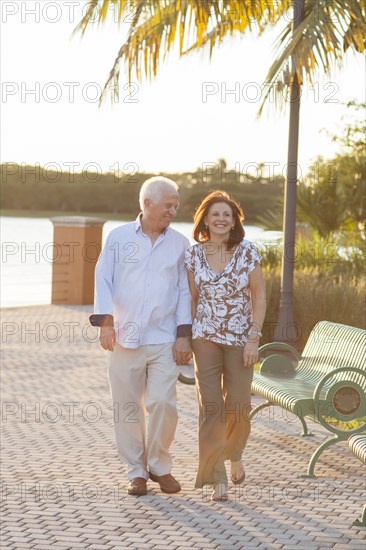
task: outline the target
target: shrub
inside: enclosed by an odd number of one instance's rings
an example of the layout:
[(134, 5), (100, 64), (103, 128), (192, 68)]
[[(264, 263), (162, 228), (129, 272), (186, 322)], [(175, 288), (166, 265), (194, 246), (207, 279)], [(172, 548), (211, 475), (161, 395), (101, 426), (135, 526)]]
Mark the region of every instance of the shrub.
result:
[[(364, 275), (356, 277), (348, 274), (342, 275), (327, 273), (320, 269), (307, 267), (302, 269), (296, 269), (294, 276), (294, 293), (293, 297), (294, 319), (297, 328), (298, 336), (292, 345), (302, 350), (313, 327), (318, 321), (326, 320), (355, 326), (366, 329), (365, 313), (366, 279)], [(267, 296), (267, 311), (263, 330), (264, 336), (261, 344), (274, 340), (274, 328), (278, 320), (280, 293), (280, 267), (264, 266)]]

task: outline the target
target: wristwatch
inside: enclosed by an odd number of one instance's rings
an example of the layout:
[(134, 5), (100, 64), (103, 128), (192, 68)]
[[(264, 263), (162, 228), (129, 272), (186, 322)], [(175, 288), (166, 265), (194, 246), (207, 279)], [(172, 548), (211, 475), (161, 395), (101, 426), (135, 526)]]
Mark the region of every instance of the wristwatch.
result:
[(253, 334), (254, 335), (258, 336), (260, 338), (263, 336), (262, 332), (258, 331), (251, 330), (250, 332), (249, 330), (249, 336)]

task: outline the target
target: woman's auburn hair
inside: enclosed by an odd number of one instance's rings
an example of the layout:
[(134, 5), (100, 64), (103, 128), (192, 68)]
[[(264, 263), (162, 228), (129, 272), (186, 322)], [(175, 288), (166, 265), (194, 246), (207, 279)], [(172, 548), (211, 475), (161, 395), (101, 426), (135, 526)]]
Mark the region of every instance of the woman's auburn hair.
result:
[(234, 228), (230, 233), (229, 239), (227, 243), (227, 249), (230, 250), (244, 238), (245, 232), (242, 224), (244, 220), (244, 214), (240, 205), (230, 197), (228, 193), (219, 190), (211, 193), (202, 200), (195, 213), (194, 218), (193, 237), (196, 242), (202, 243), (207, 242), (210, 238), (210, 234), (209, 230), (205, 225), (204, 220), (211, 206), (218, 203), (225, 203), (232, 209), (233, 217), (235, 223)]

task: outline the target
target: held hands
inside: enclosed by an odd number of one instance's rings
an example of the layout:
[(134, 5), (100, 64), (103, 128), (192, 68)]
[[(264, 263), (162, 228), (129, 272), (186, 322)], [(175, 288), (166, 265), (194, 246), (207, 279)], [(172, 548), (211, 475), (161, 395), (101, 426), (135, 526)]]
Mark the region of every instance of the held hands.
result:
[(248, 341), (245, 346), (244, 349), (243, 355), (244, 361), (244, 367), (246, 368), (250, 368), (254, 366), (254, 365), (258, 360), (258, 341)]
[(113, 352), (116, 342), (116, 335), (115, 331), (113, 327), (101, 327), (100, 330), (99, 340), (101, 345), (103, 348), (105, 350)]
[(191, 348), (190, 343), (190, 339), (186, 337), (178, 337), (173, 347), (173, 353), (174, 359), (177, 365), (184, 365), (188, 364), (192, 356)]
[[(188, 364), (192, 356), (189, 338), (177, 338), (177, 340), (173, 347), (173, 353), (174, 359), (178, 365), (183, 365)], [(99, 340), (102, 347), (107, 351), (113, 352), (116, 342), (116, 335), (115, 331), (113, 327), (100, 327), (100, 333)]]

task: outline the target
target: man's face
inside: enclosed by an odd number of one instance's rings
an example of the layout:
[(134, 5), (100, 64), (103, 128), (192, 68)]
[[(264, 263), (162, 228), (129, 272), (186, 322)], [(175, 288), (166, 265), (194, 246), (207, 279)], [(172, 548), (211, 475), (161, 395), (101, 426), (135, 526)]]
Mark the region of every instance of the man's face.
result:
[(145, 206), (144, 217), (148, 219), (150, 223), (151, 223), (163, 230), (168, 227), (174, 217), (176, 216), (179, 205), (179, 198), (178, 193), (172, 190), (163, 190), (158, 198), (154, 199), (154, 203), (151, 199), (145, 199)]

